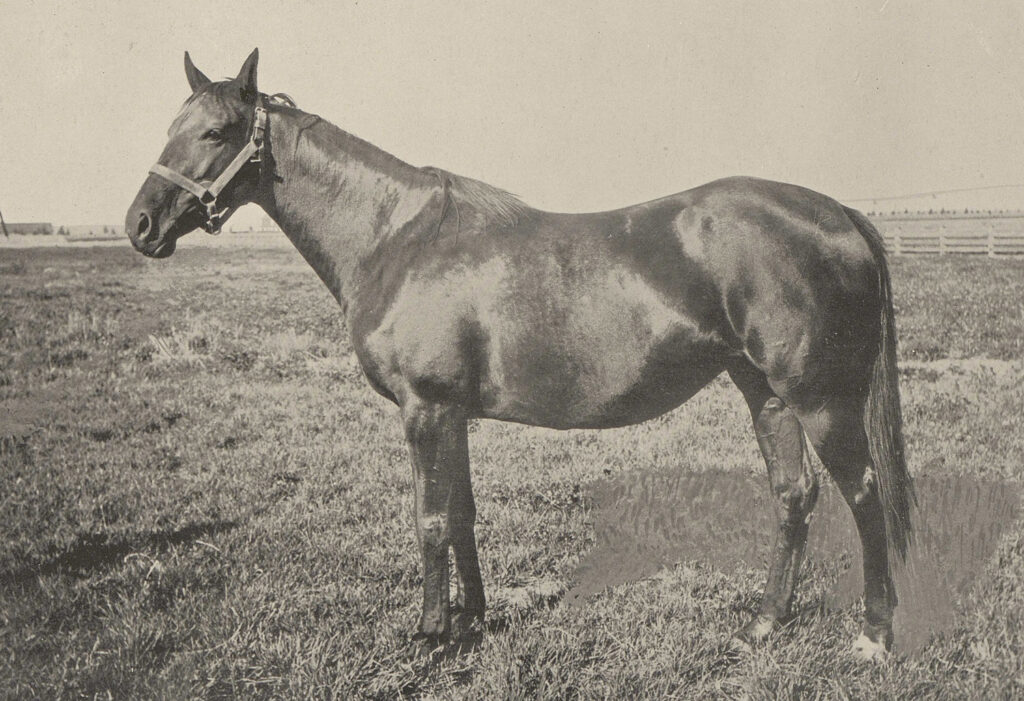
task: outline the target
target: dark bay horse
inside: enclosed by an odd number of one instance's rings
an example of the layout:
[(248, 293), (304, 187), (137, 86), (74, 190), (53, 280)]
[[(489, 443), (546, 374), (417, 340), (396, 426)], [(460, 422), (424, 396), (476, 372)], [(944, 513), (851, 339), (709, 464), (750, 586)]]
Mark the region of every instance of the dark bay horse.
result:
[[(760, 640), (789, 615), (818, 484), (805, 456), (804, 434), (850, 504), (862, 543), (866, 620), (854, 651), (869, 658), (890, 649), (895, 595), (890, 568), (906, 554), (914, 494), (903, 452), (890, 281), (880, 235), (864, 215), (803, 187), (749, 178), (730, 178), (625, 209), (587, 214), (539, 212), (497, 188), (435, 168), (416, 168), (308, 113), (258, 92), (255, 50), (234, 80), (212, 82), (185, 58), (192, 93), (169, 129), (169, 141), (127, 213), (126, 228), (134, 248), (151, 257), (169, 256), (177, 239), (200, 226), (214, 233), (233, 207), (254, 201), (274, 219), (345, 309), (354, 349), (371, 387), (399, 406), (415, 475), (415, 525), (423, 563), (423, 607), (416, 638), (425, 647), (478, 637), (485, 604), (474, 533), (475, 512), (467, 449), (467, 419), (489, 418), (561, 429), (615, 427), (646, 421), (680, 405), (724, 371), (745, 396), (778, 507), (778, 533), (761, 609), (739, 635), (746, 641)], [(458, 589), (454, 606), (449, 600), (449, 548), (454, 552)]]

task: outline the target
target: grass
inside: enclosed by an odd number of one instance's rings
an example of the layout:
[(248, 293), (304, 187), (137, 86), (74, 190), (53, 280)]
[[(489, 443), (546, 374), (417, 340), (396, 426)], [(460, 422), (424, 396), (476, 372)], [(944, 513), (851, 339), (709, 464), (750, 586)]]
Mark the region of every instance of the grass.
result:
[[(408, 657), (409, 633), (418, 613), (420, 574), (411, 516), (411, 477), (395, 409), (369, 389), (354, 365), (340, 312), (310, 269), (290, 250), (183, 249), (166, 261), (149, 261), (125, 248), (2, 250), (0, 329), (0, 601), (0, 693), (9, 698), (631, 698), (889, 698), (1009, 698), (1024, 695), (1024, 543), (1011, 523), (973, 589), (958, 604), (952, 632), (882, 666), (857, 664), (846, 652), (859, 626), (858, 605), (827, 612), (822, 605), (838, 574), (826, 561), (811, 561), (802, 588), (798, 621), (749, 656), (729, 654), (726, 639), (756, 607), (765, 576), (761, 567), (722, 572), (713, 562), (685, 561), (642, 581), (619, 585), (573, 606), (558, 601), (595, 539), (589, 490), (599, 479), (636, 470), (763, 470), (741, 397), (723, 378), (675, 412), (640, 426), (619, 430), (556, 432), (488, 422), (474, 422), (470, 436), (483, 572), (489, 596), (488, 635), (478, 652), (428, 663)], [(894, 260), (907, 439), (914, 473), (1020, 481), (1024, 454), (1024, 261), (934, 258)]]

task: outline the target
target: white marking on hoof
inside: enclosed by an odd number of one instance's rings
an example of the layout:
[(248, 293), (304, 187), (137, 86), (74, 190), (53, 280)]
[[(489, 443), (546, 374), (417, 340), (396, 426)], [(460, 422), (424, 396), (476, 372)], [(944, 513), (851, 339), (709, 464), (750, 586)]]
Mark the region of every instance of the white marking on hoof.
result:
[(862, 632), (854, 642), (851, 651), (857, 659), (864, 661), (884, 661), (889, 654), (883, 643), (873, 641)]
[(776, 626), (773, 620), (769, 618), (758, 616), (741, 629), (731, 636), (729, 645), (734, 651), (749, 654), (753, 653), (753, 645), (762, 642), (772, 633)]
[(775, 624), (773, 620), (764, 617), (760, 617), (752, 622), (748, 629), (749, 635), (754, 641), (761, 641), (768, 637), (773, 631)]
[(729, 639), (728, 646), (732, 651), (738, 654), (751, 655), (754, 651), (752, 645), (738, 633), (732, 635)]

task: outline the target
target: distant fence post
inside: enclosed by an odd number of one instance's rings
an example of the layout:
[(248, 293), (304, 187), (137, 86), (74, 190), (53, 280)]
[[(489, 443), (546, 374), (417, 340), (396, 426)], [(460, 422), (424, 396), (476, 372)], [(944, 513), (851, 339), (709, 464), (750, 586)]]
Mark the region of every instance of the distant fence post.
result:
[[(946, 237), (944, 232), (940, 230), (939, 237), (939, 255), (946, 255)], [(945, 229), (944, 225), (941, 229)]]
[(995, 241), (992, 228), (990, 226), (986, 233), (987, 253), (988, 257), (995, 257)]

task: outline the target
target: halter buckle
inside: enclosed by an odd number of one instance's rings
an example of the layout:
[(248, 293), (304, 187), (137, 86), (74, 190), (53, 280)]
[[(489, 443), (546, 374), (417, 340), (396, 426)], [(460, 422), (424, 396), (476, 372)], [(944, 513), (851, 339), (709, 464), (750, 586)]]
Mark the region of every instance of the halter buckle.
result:
[(262, 102), (255, 107), (254, 114), (253, 130), (250, 139), (253, 144), (257, 147), (256, 150), (250, 158), (250, 162), (259, 164), (263, 162), (263, 149), (265, 138), (267, 119), (267, 109)]

